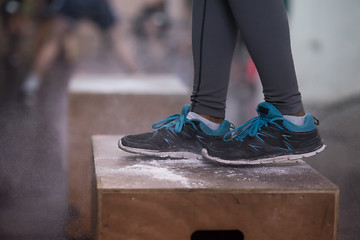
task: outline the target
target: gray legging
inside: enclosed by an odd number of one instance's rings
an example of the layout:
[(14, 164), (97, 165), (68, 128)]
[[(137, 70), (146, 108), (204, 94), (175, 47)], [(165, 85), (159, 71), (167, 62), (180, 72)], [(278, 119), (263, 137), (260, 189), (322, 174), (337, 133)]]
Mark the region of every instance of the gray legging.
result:
[(303, 108), (296, 77), (291, 50), (288, 22), (283, 0), (193, 0), (193, 33), (194, 81), (193, 92), (191, 97), (192, 111), (224, 119), (231, 62), (238, 32), (238, 29), (258, 70), (262, 83), (265, 100), (275, 105), (282, 114), (296, 114)]

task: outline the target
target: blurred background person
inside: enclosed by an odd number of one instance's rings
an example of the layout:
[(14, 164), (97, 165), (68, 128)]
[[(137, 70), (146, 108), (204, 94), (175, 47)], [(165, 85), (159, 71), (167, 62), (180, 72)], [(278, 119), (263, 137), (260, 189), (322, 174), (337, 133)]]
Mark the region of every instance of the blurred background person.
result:
[(131, 55), (127, 54), (128, 52), (124, 51), (124, 47), (119, 39), (120, 32), (117, 26), (119, 21), (115, 15), (109, 2), (104, 0), (42, 0), (43, 4), (42, 12), (44, 16), (49, 16), (53, 22), (53, 26), (47, 40), (39, 51), (33, 66), (25, 80), (21, 89), (25, 99), (26, 103), (31, 104), (43, 80), (44, 75), (58, 55), (67, 34), (75, 29), (76, 23), (80, 20), (87, 19), (94, 23), (102, 32), (105, 42), (114, 49), (120, 63), (119, 66), (124, 66), (124, 71), (132, 73), (136, 71), (137, 67), (134, 60)]
[(166, 3), (162, 0), (145, 0), (143, 6), (134, 18), (132, 29), (136, 40), (137, 54), (142, 71), (149, 73), (161, 72), (168, 71), (169, 67), (168, 55), (169, 45), (169, 31), (171, 26), (171, 22), (166, 9)]

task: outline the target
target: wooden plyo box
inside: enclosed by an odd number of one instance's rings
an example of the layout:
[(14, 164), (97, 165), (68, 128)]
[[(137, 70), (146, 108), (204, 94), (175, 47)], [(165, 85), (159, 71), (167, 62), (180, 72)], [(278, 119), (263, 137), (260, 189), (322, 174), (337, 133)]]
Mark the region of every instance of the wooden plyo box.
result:
[(231, 230), (241, 231), (245, 239), (256, 240), (298, 240), (323, 240), (336, 239), (339, 191), (337, 187), (302, 161), (292, 164), (249, 167), (227, 167), (214, 165), (203, 160), (162, 160), (126, 153), (118, 149), (117, 142), (121, 136), (93, 136), (93, 143), (96, 180), (97, 214), (97, 238), (102, 240), (139, 239), (153, 240), (157, 239), (181, 240), (192, 239), (193, 233), (200, 230), (210, 231)]
[[(98, 134), (109, 134), (113, 133), (124, 134), (132, 133), (127, 129), (132, 129), (141, 132), (147, 131), (153, 123), (169, 116), (174, 113), (174, 109), (181, 109), (188, 101), (189, 96), (183, 83), (173, 75), (123, 75), (78, 73), (73, 75), (69, 88), (70, 92), (69, 107), (69, 120), (70, 134), (68, 170), (69, 180), (69, 202), (73, 213), (69, 223), (68, 231), (70, 237), (76, 239), (81, 238), (94, 238), (95, 218), (93, 210), (94, 200), (91, 196), (92, 187), (91, 183), (93, 166), (91, 136)], [(151, 108), (161, 104), (161, 108)]]

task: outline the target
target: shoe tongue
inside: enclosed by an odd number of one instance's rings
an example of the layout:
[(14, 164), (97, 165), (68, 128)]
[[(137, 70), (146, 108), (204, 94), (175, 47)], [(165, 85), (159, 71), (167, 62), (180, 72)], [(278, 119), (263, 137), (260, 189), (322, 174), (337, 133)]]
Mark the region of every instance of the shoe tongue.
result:
[(283, 116), (275, 106), (270, 103), (266, 102), (263, 102), (259, 104), (257, 108), (257, 111), (260, 116), (263, 117), (270, 119), (277, 117), (283, 117)]

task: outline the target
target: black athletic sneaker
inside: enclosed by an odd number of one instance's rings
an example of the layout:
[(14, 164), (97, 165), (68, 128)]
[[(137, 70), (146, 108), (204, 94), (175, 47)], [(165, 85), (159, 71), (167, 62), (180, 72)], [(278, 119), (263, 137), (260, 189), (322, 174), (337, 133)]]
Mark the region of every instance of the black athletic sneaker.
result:
[(190, 105), (186, 105), (182, 110), (182, 114), (176, 114), (154, 124), (153, 125), (153, 131), (151, 132), (135, 135), (128, 135), (119, 140), (119, 148), (128, 152), (165, 158), (201, 158), (201, 150), (213, 141), (222, 141), (223, 137), (230, 131), (230, 123), (225, 120), (221, 123), (219, 129), (215, 130), (211, 129), (201, 121), (197, 119), (187, 119), (186, 117), (190, 109)]
[(298, 126), (287, 120), (283, 116), (272, 104), (263, 101), (257, 108), (258, 116), (252, 119), (241, 126), (233, 130), (226, 135), (223, 140), (209, 144), (202, 152), (203, 157), (207, 159), (226, 164), (242, 165), (243, 164), (260, 164), (278, 162), (288, 162), (293, 160), (311, 156), (322, 151), (325, 147), (319, 135), (316, 126), (319, 122), (309, 114), (306, 114), (304, 125)]

